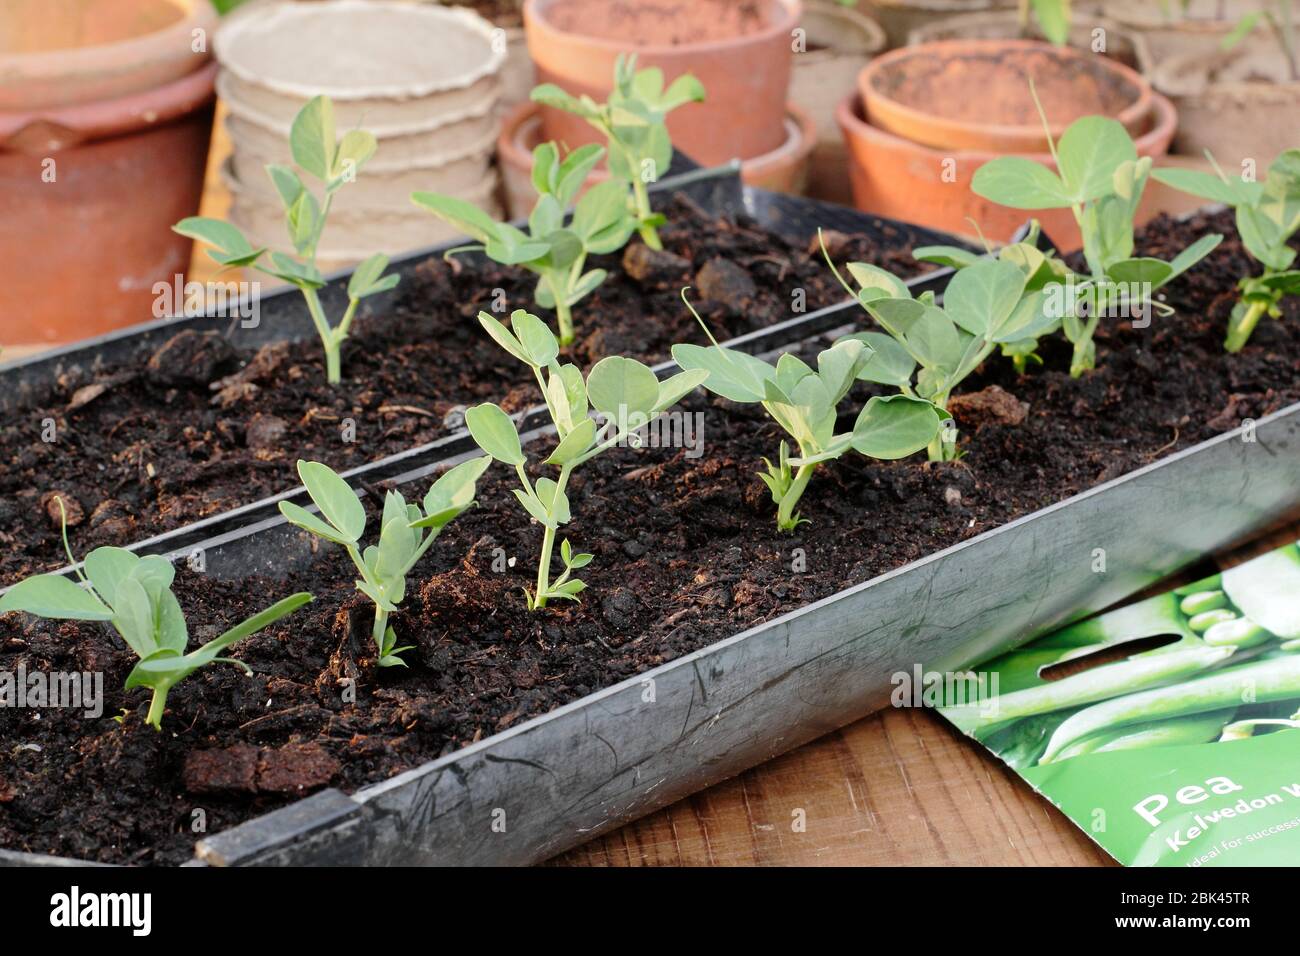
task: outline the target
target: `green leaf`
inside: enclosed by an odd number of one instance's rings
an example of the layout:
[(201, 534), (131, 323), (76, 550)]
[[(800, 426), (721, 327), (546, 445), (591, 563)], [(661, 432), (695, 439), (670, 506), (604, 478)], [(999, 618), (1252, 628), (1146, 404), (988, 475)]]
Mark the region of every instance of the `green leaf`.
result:
[(588, 144), (572, 151), (564, 159), (557, 170), (554, 194), (563, 207), (570, 205), (587, 179), (589, 174), (605, 155), (605, 149), (595, 144)]
[(467, 428), (477, 444), (489, 455), (507, 465), (516, 466), (523, 464), (525, 460), (515, 424), (506, 413), (494, 404), (486, 403), (468, 409), (465, 416)]
[(481, 325), (498, 344), (510, 354), (524, 364), (529, 365), (533, 364), (530, 354), (512, 332), (502, 323), (487, 312), (480, 311), (478, 317)]
[(557, 466), (562, 466), (578, 458), (591, 448), (595, 438), (597, 428), (594, 420), (590, 418), (585, 418), (567, 434), (544, 463)]
[(21, 581), (0, 597), (0, 614), (19, 611), (46, 618), (97, 621), (107, 621), (113, 618), (113, 612), (90, 593), (72, 581), (57, 575), (42, 574)]
[(575, 283), (569, 291), (567, 302), (569, 306), (575, 305), (602, 284), (607, 276), (606, 270), (600, 269), (595, 269), (587, 272)]
[(1158, 181), (1179, 190), (1211, 201), (1231, 206), (1238, 205), (1244, 198), (1239, 190), (1216, 175), (1198, 170), (1174, 168), (1163, 168), (1153, 170), (1152, 176)]
[(1210, 234), (1201, 237), (1197, 241), (1180, 252), (1170, 264), (1171, 271), (1164, 281), (1168, 283), (1191, 268), (1217, 248), (1224, 238), (1221, 234)]
[(1136, 162), (1138, 158), (1135, 145), (1123, 125), (1113, 118), (1097, 116), (1085, 116), (1070, 125), (1060, 139), (1058, 150), (1061, 178), (1070, 197), (1077, 203), (1087, 202), (1111, 193), (1113, 189), (1113, 175), (1117, 167), (1126, 162)]
[(252, 264), (265, 252), (264, 248), (251, 246), (240, 230), (231, 224), (208, 217), (188, 217), (181, 220), (171, 228), (179, 234), (207, 243), (219, 251), (209, 250), (210, 258), (223, 265), (240, 267)]
[(775, 377), (775, 368), (762, 360), (742, 352), (717, 346), (703, 347), (691, 344), (679, 344), (672, 347), (672, 355), (678, 366), (688, 371), (703, 370), (708, 376), (703, 385), (711, 392), (732, 401), (747, 403), (761, 402), (765, 396), (764, 382)]
[(1135, 284), (1149, 283), (1154, 290), (1166, 282), (1172, 273), (1172, 267), (1167, 263), (1158, 259), (1145, 257), (1128, 259), (1112, 264), (1106, 271), (1107, 278), (1116, 283)]
[(542, 477), (535, 482), (536, 497), (546, 509), (555, 524), (560, 525), (568, 523), (571, 518), (567, 496), (553, 479)]
[(120, 582), (111, 623), (138, 657), (145, 658), (159, 650), (155, 618), (155, 606), (144, 586), (134, 575)]
[(356, 495), (346, 481), (326, 465), (318, 462), (299, 460), (297, 465), (298, 473), (310, 496), (324, 517), (347, 541), (356, 542), (364, 531), (366, 520), (364, 508)]
[(943, 298), (943, 308), (947, 316), (968, 332), (979, 337), (988, 338), (1002, 328), (1012, 314), (1023, 293), (1028, 277), (1016, 264), (1002, 260), (984, 260), (961, 270), (950, 280)]
[(532, 517), (545, 527), (550, 528), (556, 528), (558, 523), (551, 518), (542, 502), (534, 495), (523, 489), (512, 489), (513, 493)]
[(136, 670), (145, 674), (156, 675), (181, 672), (182, 677), (213, 660), (227, 648), (239, 641), (258, 632), (313, 600), (312, 594), (299, 592), (274, 604), (223, 633), (194, 652), (183, 657), (150, 658), (138, 664)]
[(944, 245), (932, 245), (913, 248), (912, 256), (917, 260), (930, 262), (958, 269), (964, 268), (977, 262), (982, 258), (979, 254), (959, 247)]
[(939, 414), (931, 403), (906, 396), (896, 395), (887, 397), (873, 397), (866, 404), (855, 423), (852, 435), (852, 447), (865, 456), (882, 460), (900, 459), (927, 447), (938, 433), (941, 425)]
[(377, 148), (377, 140), (373, 133), (358, 128), (346, 131), (339, 143), (331, 168), (331, 186), (335, 188), (356, 175), (364, 164), (372, 157)]
[(157, 618), (158, 622), (157, 639), (159, 647), (179, 653), (183, 653), (188, 643), (188, 631), (184, 614), (172, 590), (164, 590), (159, 597), (157, 603)]
[(708, 379), (709, 373), (702, 369), (697, 369), (678, 373), (659, 383), (659, 393), (652, 411), (659, 412), (670, 407), (701, 385)]
[(474, 204), (454, 197), (428, 192), (414, 192), (411, 197), (414, 203), (428, 210), (465, 235), (481, 243), (486, 243), (498, 239), (498, 224), (485, 212)]
[(278, 164), (268, 164), (265, 168), (286, 210), (292, 207), (306, 188), (292, 167)]
[(493, 461), (490, 456), (481, 456), (459, 464), (450, 469), (435, 481), (423, 499), (423, 509), (426, 517), (412, 527), (441, 527), (447, 523), (430, 523), (428, 518), (436, 518), (453, 509), (458, 513), (473, 502), (476, 492), (476, 484)]
[(278, 506), (280, 512), (288, 522), (320, 538), (342, 545), (354, 544), (355, 540), (346, 537), (322, 519), (293, 503), (282, 501)]
[(907, 299), (911, 298), (911, 292), (905, 283), (886, 270), (867, 263), (852, 262), (847, 264), (846, 269), (860, 287), (859, 300), (864, 303), (880, 298), (894, 298)]
[(534, 102), (566, 111), (582, 116), (588, 115), (591, 111), (587, 110), (581, 102), (558, 86), (550, 83), (544, 83), (533, 88), (530, 94), (530, 99)]
[(587, 391), (592, 407), (611, 416), (622, 418), (631, 413), (647, 414), (654, 408), (659, 396), (659, 384), (654, 372), (640, 362), (620, 356), (609, 356), (597, 363), (587, 378)]
[(511, 317), (511, 325), (517, 339), (527, 356), (526, 362), (536, 367), (546, 367), (559, 356), (559, 343), (547, 325), (538, 317), (523, 310), (516, 310)]
[(858, 379), (901, 388), (909, 386), (917, 364), (904, 347), (891, 336), (885, 333), (871, 331), (847, 336), (863, 342), (873, 350), (858, 372)]
[(829, 349), (823, 350), (818, 356), (818, 375), (829, 397), (830, 405), (836, 405), (846, 395), (862, 368), (872, 354), (872, 347), (862, 339), (854, 338), (845, 338), (836, 343)]
[(124, 549), (113, 547), (101, 547), (90, 552), (84, 560), (84, 569), (95, 591), (110, 607), (114, 604), (119, 584), (134, 572), (141, 559), (133, 553)]
[(330, 179), (336, 148), (336, 136), (332, 100), (323, 96), (316, 96), (303, 106), (293, 121), (290, 132), (290, 148), (295, 164), (325, 182)]
[(1023, 157), (1005, 156), (991, 160), (977, 169), (972, 180), (971, 188), (977, 195), (1004, 206), (1028, 210), (1071, 207), (1072, 195), (1060, 178), (1048, 167)]
[(307, 255), (315, 245), (322, 225), (320, 208), (315, 198), (310, 192), (304, 190), (287, 211), (286, 218), (290, 240), (300, 255)]
[(284, 253), (273, 251), (270, 256), (272, 267), (266, 271), (300, 288), (309, 288), (318, 289), (323, 287), (325, 283), (318, 269), (309, 263), (300, 263)]
[(359, 299), (391, 289), (397, 285), (400, 277), (396, 274), (382, 276), (388, 264), (388, 257), (381, 253), (376, 253), (365, 260), (356, 267), (349, 281), (348, 294), (350, 298)]

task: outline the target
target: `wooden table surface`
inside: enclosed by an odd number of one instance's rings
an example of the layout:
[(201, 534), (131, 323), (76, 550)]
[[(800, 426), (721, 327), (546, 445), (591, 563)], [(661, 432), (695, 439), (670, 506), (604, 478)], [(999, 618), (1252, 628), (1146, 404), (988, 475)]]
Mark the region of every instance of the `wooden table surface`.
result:
[[(877, 713), (549, 861), (554, 866), (949, 865), (1108, 865), (1114, 862), (1067, 819), (998, 760), (956, 732), (936, 713), (913, 709), (891, 709)], [(219, 117), (213, 143), (202, 213), (223, 218), (230, 203), (216, 170), (230, 149)], [(1300, 538), (1300, 521), (1291, 516), (1283, 526), (1220, 558), (1224, 566)], [(197, 248), (191, 277), (203, 281), (215, 277), (218, 268)]]

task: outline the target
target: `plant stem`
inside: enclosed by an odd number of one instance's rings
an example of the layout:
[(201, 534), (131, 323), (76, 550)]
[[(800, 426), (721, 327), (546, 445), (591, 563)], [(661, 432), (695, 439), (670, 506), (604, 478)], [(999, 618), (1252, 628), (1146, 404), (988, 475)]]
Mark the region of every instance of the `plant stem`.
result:
[(164, 711), (168, 688), (156, 687), (154, 691), (146, 718), (146, 724), (153, 726), (160, 731), (161, 727), (161, 721)]
[(806, 464), (799, 467), (790, 485), (778, 506), (777, 524), (780, 531), (793, 531), (797, 526), (798, 522), (794, 515), (794, 509), (805, 490), (817, 465), (813, 464)]
[[(552, 555), (556, 532), (556, 528), (553, 523), (545, 529), (539, 563), (536, 585), (537, 589), (534, 601), (534, 610), (545, 609), (547, 596), (550, 589), (549, 577)], [(556, 503), (564, 492), (571, 471), (572, 465), (568, 464), (561, 468), (549, 511), (553, 518)]]
[(327, 321), (316, 290), (312, 288), (303, 288), (302, 292), (307, 303), (312, 320), (319, 336), (326, 355), (327, 381), (331, 386), (341, 383), (341, 371), (339, 343), (336, 339)]
[(574, 331), (571, 310), (566, 297), (553, 279), (548, 276), (547, 280), (555, 300), (559, 331), (559, 341), (562, 346), (567, 346), (572, 344), (574, 340)]
[(1246, 311), (1238, 319), (1235, 315), (1230, 319), (1228, 332), (1225, 342), (1225, 350), (1231, 353), (1239, 352), (1247, 343), (1260, 319), (1265, 313), (1267, 309), (1267, 302), (1253, 302)]
[(375, 643), (377, 650), (382, 653), (389, 614), (388, 612), (376, 605), (374, 624), (372, 630), (372, 637)]
[(649, 248), (657, 251), (662, 250), (663, 246), (656, 229), (646, 221), (652, 214), (646, 184), (636, 177), (632, 183), (638, 219), (642, 222), (638, 229), (642, 239)]

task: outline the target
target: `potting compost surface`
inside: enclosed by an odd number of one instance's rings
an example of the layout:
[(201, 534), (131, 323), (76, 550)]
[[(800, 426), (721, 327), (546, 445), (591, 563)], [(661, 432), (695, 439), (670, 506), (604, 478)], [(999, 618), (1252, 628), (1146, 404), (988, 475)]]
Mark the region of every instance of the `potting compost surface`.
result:
[[(1239, 277), (1253, 268), (1225, 214), (1150, 225), (1139, 239), (1141, 253), (1167, 258), (1208, 230), (1230, 236), (1208, 260), (1166, 290), (1177, 314), (1135, 331), (1123, 323), (1105, 323), (1098, 335), (1098, 369), (1077, 381), (1068, 377), (1068, 345), (1045, 342), (1044, 366), (1018, 378), (1007, 362), (989, 362), (952, 406), (964, 436), (960, 462), (877, 462), (851, 456), (820, 468), (800, 506), (809, 523), (790, 536), (776, 532), (771, 498), (757, 476), (762, 456), (774, 456), (781, 434), (759, 409), (695, 395), (683, 407), (703, 416), (699, 457), (689, 448), (618, 449), (576, 471), (570, 487), (573, 517), (564, 534), (596, 558), (581, 574), (590, 587), (580, 603), (529, 613), (521, 593), (534, 576), (540, 533), (510, 494), (511, 475), (497, 467), (480, 482), (477, 506), (451, 524), (412, 576), (407, 599), (392, 621), (411, 666), (376, 672), (369, 635), (370, 605), (352, 586), (354, 575), (342, 554), (327, 546), (308, 571), (281, 579), (222, 583), (182, 570), (175, 585), (195, 638), (204, 638), (295, 590), (312, 591), (316, 602), (234, 647), (233, 653), (255, 671), (251, 679), (231, 667), (208, 666), (172, 689), (161, 734), (142, 724), (145, 695), (120, 689), (133, 658), (100, 626), (9, 617), (0, 623), (0, 670), (104, 671), (103, 717), (87, 721), (78, 710), (0, 710), (0, 846), (116, 862), (177, 863), (192, 855), (194, 809), (203, 809), (211, 833), (331, 784), (350, 791), (446, 753), (647, 669), (934, 552), (1300, 400), (1300, 319), (1292, 299), (1285, 319), (1264, 323), (1243, 353), (1226, 356), (1221, 341)], [(456, 276), (438, 266), (429, 281), (455, 288)], [(854, 411), (870, 391), (861, 385), (844, 407)], [(81, 528), (72, 528), (74, 548), (90, 547)], [(792, 570), (794, 548), (804, 549), (806, 567)], [(367, 496), (373, 537), (377, 494)], [(344, 701), (349, 681), (356, 681), (357, 702)], [(688, 324), (680, 328), (683, 341), (700, 338)], [(472, 307), (461, 315), (468, 343)]]

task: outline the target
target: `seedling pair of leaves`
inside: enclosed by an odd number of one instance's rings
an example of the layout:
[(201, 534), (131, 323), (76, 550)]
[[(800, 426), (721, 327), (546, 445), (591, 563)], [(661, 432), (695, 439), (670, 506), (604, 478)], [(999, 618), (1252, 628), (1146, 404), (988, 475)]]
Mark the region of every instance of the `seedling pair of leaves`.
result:
[(941, 307), (929, 291), (915, 298), (906, 284), (890, 273), (868, 263), (849, 263), (847, 269), (860, 287), (856, 294), (831, 263), (837, 278), (885, 332), (862, 332), (849, 337), (866, 343), (873, 351), (856, 375), (860, 379), (898, 388), (903, 396), (915, 396), (935, 405), (944, 423), (943, 433), (928, 445), (931, 461), (957, 458), (956, 432), (947, 409), (954, 390), (1000, 346), (1021, 354), (1031, 354), (1039, 337), (1056, 329), (1060, 322), (1049, 307), (1048, 287), (1058, 279), (1062, 265), (1027, 242), (1005, 247), (996, 258), (979, 258), (964, 250), (931, 248), (917, 251), (960, 268), (948, 283)]
[(1206, 235), (1169, 262), (1149, 257), (1134, 257), (1134, 218), (1152, 167), (1150, 157), (1138, 157), (1135, 145), (1122, 124), (1110, 118), (1091, 116), (1078, 119), (1062, 134), (1059, 144), (1046, 136), (1057, 170), (1022, 156), (1003, 156), (984, 164), (976, 171), (971, 188), (980, 196), (1009, 207), (1029, 210), (1070, 208), (1081, 231), (1089, 277), (1066, 276), (1059, 317), (1066, 335), (1074, 347), (1070, 375), (1078, 377), (1095, 366), (1095, 333), (1100, 320), (1111, 304), (1123, 302), (1128, 310), (1157, 307), (1153, 294), (1196, 264), (1216, 247), (1223, 236)]
[(411, 199), (482, 245), (461, 248), (448, 253), (478, 248), (498, 264), (520, 266), (539, 276), (533, 299), (540, 308), (556, 310), (561, 344), (569, 345), (575, 339), (571, 308), (598, 287), (606, 277), (605, 269), (585, 270), (587, 255), (612, 253), (625, 245), (638, 223), (629, 211), (625, 184), (612, 179), (591, 187), (577, 202), (570, 222), (566, 226), (564, 212), (577, 196), (592, 169), (604, 155), (604, 149), (594, 145), (578, 148), (561, 160), (555, 143), (544, 143), (533, 151), (532, 181), (540, 196), (529, 217), (527, 233), (507, 223), (498, 223), (478, 207), (454, 197), (426, 192), (414, 192)]
[(631, 189), (636, 212), (637, 229), (646, 245), (653, 249), (663, 249), (656, 228), (666, 220), (650, 210), (647, 184), (656, 181), (671, 165), (673, 150), (666, 124), (667, 114), (686, 103), (703, 101), (706, 95), (702, 84), (691, 74), (680, 75), (665, 90), (663, 71), (654, 67), (636, 71), (636, 57), (619, 54), (615, 64), (614, 87), (606, 103), (599, 103), (586, 94), (575, 98), (554, 84), (542, 84), (531, 92), (532, 101), (580, 116), (606, 137), (610, 175)]
[(900, 459), (924, 448), (937, 438), (940, 427), (940, 412), (931, 402), (909, 395), (870, 398), (860, 412), (850, 432), (836, 433), (839, 404), (877, 354), (872, 344), (859, 338), (844, 339), (818, 355), (816, 370), (792, 353), (782, 354), (775, 365), (741, 351), (720, 346), (701, 319), (700, 323), (713, 345), (678, 344), (672, 347), (672, 356), (681, 369), (706, 372), (705, 389), (733, 402), (759, 404), (795, 442), (799, 455), (792, 458), (786, 440), (780, 442), (777, 465), (764, 458), (765, 471), (759, 473), (777, 506), (777, 528), (790, 532), (806, 519), (795, 510), (818, 465), (837, 459), (851, 449), (867, 457), (884, 460)]
[(476, 483), (491, 462), (482, 456), (453, 467), (435, 481), (420, 504), (407, 503), (402, 493), (390, 489), (385, 496), (378, 544), (359, 551), (367, 520), (363, 505), (344, 479), (323, 463), (298, 460), (298, 474), (320, 514), (314, 514), (290, 502), (280, 502), (279, 509), (289, 522), (321, 539), (344, 547), (361, 576), (355, 586), (376, 605), (372, 632), (379, 667), (407, 666), (399, 655), (412, 646), (397, 646), (397, 636), (387, 620), (406, 596), (406, 577), (434, 542), (444, 527), (474, 503)]
[(1174, 169), (1157, 170), (1154, 174), (1159, 181), (1210, 201), (1223, 203), (1234, 208), (1237, 230), (1246, 249), (1263, 267), (1262, 275), (1242, 277), (1238, 285), (1242, 293), (1231, 314), (1225, 345), (1226, 351), (1235, 352), (1243, 349), (1262, 316), (1281, 317), (1281, 302), (1286, 296), (1300, 294), (1300, 271), (1293, 268), (1297, 254), (1288, 243), (1300, 228), (1300, 150), (1292, 149), (1281, 153), (1271, 165), (1263, 183), (1228, 177), (1208, 153), (1217, 175), (1194, 170)]
[[(20, 582), (0, 598), (0, 614), (19, 610), (42, 618), (109, 622), (140, 660), (128, 676), (124, 688), (147, 687), (154, 691), (145, 721), (159, 731), (168, 693), (172, 687), (203, 666), (216, 661), (233, 664), (251, 675), (251, 670), (241, 661), (222, 656), (222, 652), (241, 640), (261, 630), (312, 600), (311, 594), (299, 593), (276, 603), (191, 652), (185, 653), (189, 639), (186, 618), (172, 589), (175, 571), (170, 562), (158, 556), (142, 557), (120, 548), (103, 547), (90, 551), (77, 575), (81, 584), (56, 574), (37, 575)], [(67, 545), (65, 518), (64, 543), (71, 564), (76, 564)]]
[(337, 139), (332, 100), (319, 95), (308, 102), (295, 117), (290, 131), (290, 149), (295, 165), (324, 184), (324, 204), (305, 186), (294, 167), (272, 164), (265, 166), (285, 210), (288, 234), (298, 257), (252, 245), (239, 229), (232, 224), (208, 217), (189, 217), (172, 226), (175, 232), (212, 245), (208, 255), (223, 266), (252, 268), (293, 285), (301, 291), (326, 354), (327, 380), (332, 386), (341, 382), (341, 347), (349, 332), (361, 299), (393, 288), (400, 280), (396, 274), (383, 275), (389, 258), (379, 252), (358, 264), (348, 284), (348, 305), (339, 323), (331, 327), (317, 292), (327, 284), (316, 265), (317, 251), (335, 193), (354, 178), (377, 149), (374, 134), (360, 129), (349, 130)]
[[(597, 362), (585, 379), (577, 365), (558, 363), (559, 343), (541, 319), (520, 309), (511, 315), (509, 328), (486, 312), (479, 313), (480, 323), (500, 346), (532, 370), (560, 441), (542, 464), (559, 468), (558, 478), (540, 477), (530, 482), (520, 436), (512, 419), (495, 404), (484, 403), (467, 410), (466, 425), (479, 447), (494, 459), (515, 469), (521, 486), (513, 492), (523, 507), (544, 529), (535, 592), (524, 591), (530, 610), (544, 609), (550, 600), (576, 600), (587, 585), (571, 575), (592, 561), (592, 555), (574, 553), (567, 538), (560, 543), (560, 556), (565, 569), (553, 582), (550, 578), (553, 548), (558, 529), (572, 519), (566, 488), (574, 470), (619, 443), (638, 444), (640, 429), (703, 382), (704, 372), (682, 372), (660, 383), (652, 370), (640, 362), (615, 355)], [(600, 413), (604, 420), (599, 426), (590, 412)]]

